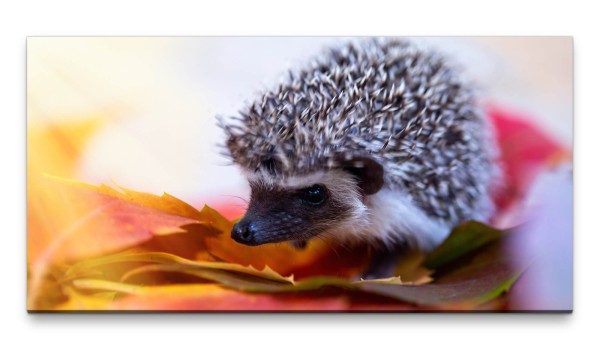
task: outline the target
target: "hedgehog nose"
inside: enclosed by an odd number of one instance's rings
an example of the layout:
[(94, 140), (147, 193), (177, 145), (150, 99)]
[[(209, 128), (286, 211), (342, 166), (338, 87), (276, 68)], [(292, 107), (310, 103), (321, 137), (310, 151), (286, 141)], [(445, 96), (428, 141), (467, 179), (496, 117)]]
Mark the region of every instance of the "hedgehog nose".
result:
[(234, 225), (231, 233), (231, 237), (236, 241), (243, 244), (249, 245), (253, 245), (255, 240), (254, 241), (256, 230), (253, 224), (249, 222), (242, 220)]

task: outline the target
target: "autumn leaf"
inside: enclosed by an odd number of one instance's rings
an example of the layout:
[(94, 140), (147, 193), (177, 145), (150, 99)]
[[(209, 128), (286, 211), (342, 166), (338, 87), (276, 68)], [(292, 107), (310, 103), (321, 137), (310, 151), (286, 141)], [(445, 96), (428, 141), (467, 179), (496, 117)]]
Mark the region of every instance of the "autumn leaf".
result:
[(393, 286), (381, 283), (363, 283), (360, 289), (371, 292), (428, 307), (444, 307), (458, 310), (473, 309), (485, 302), (494, 298), (507, 291), (518, 277), (525, 269), (524, 264), (515, 264), (513, 250), (506, 246), (511, 244), (511, 234), (477, 222), (468, 222), (454, 228), (450, 236), (425, 259), (424, 265), (436, 270), (433, 274), (434, 282), (417, 286)]
[(424, 264), (427, 255), (423, 252), (415, 250), (411, 250), (402, 257), (395, 270), (394, 275), (400, 278), (404, 284), (411, 284), (418, 285), (428, 283), (434, 279), (431, 276), (433, 272), (432, 270), (427, 268)]
[[(198, 220), (180, 215), (171, 214), (169, 210), (165, 211), (159, 208), (151, 208), (125, 199), (95, 191), (49, 177), (45, 189), (40, 193), (45, 194), (44, 206), (37, 212), (37, 218), (44, 219), (44, 228), (52, 237), (52, 241), (45, 245), (45, 249), (38, 251), (30, 248), (28, 255), (30, 262), (42, 257), (48, 262), (61, 261), (96, 255), (117, 250), (140, 243), (156, 235), (165, 235), (186, 232), (181, 227), (189, 224), (200, 223)], [(30, 229), (28, 245), (38, 245), (39, 229)]]
[(567, 148), (528, 120), (529, 116), (517, 111), (491, 104), (487, 108), (487, 113), (495, 131), (500, 151), (500, 161), (503, 171), (503, 179), (495, 198), (495, 202), (498, 209), (497, 217), (502, 215), (505, 211), (513, 207), (523, 199), (532, 183), (541, 172), (565, 162), (572, 160), (571, 148)]
[[(136, 265), (121, 275), (110, 280), (104, 275), (84, 279), (78, 278), (73, 282), (76, 288), (96, 291), (109, 290), (117, 290), (121, 284), (134, 285), (128, 282), (137, 276), (152, 273), (163, 273), (164, 277), (172, 281), (162, 285), (179, 286), (183, 293), (185, 288), (192, 288), (194, 280), (181, 281), (173, 274), (185, 274), (196, 278), (199, 282), (217, 283), (225, 287), (251, 293), (285, 294), (290, 293), (322, 294), (325, 289), (334, 288), (352, 297), (358, 292), (373, 294), (408, 303), (414, 306), (400, 306), (404, 309), (409, 309), (451, 307), (455, 309), (472, 309), (500, 295), (510, 287), (522, 269), (515, 269), (505, 256), (499, 253), (499, 243), (501, 232), (480, 223), (468, 223), (457, 228), (446, 241), (434, 252), (439, 258), (448, 260), (443, 264), (459, 261), (464, 261), (465, 257), (476, 257), (476, 260), (459, 267), (460, 271), (435, 275), (436, 283), (418, 285), (403, 282), (401, 277), (386, 279), (353, 282), (343, 278), (323, 276), (316, 276), (297, 281), (290, 278), (281, 276), (267, 267), (261, 270), (236, 264), (217, 262), (200, 262), (178, 257), (164, 253), (144, 253), (120, 254), (83, 261), (75, 264), (66, 272), (66, 276), (72, 276), (83, 271), (89, 271), (106, 265), (120, 263), (132, 263)], [(464, 249), (457, 251), (458, 241), (464, 239), (464, 230), (472, 230), (474, 236), (470, 237), (471, 243), (463, 246)], [(146, 279), (136, 279), (136, 286), (153, 286), (148, 280), (155, 281), (157, 276), (147, 276)]]
[[(81, 288), (97, 289), (101, 287), (108, 292), (116, 292), (129, 294), (119, 300), (105, 300), (103, 310), (166, 311), (280, 311), (342, 311), (348, 308), (348, 300), (345, 296), (326, 297), (306, 295), (275, 296), (266, 294), (252, 294), (224, 288), (218, 285), (210, 284), (177, 285), (149, 287), (103, 282), (81, 281), (76, 284)], [(80, 299), (76, 301), (71, 301), (59, 307), (62, 310), (82, 310), (81, 303), (94, 305), (83, 310), (96, 309), (97, 302), (86, 302)]]
[[(219, 262), (211, 262), (195, 261), (176, 256), (172, 254), (156, 252), (150, 252), (148, 253), (126, 253), (103, 257), (96, 258), (79, 262), (70, 267), (65, 275), (73, 275), (91, 268), (109, 264), (129, 262), (140, 263), (148, 263), (168, 265), (176, 265), (190, 269), (208, 269), (229, 271), (262, 278), (273, 281), (294, 284), (293, 276), (284, 277), (274, 271), (267, 266), (260, 271), (251, 266), (242, 266), (238, 264)], [(135, 270), (129, 273), (122, 276), (127, 277), (135, 274)]]
[(258, 269), (268, 266), (282, 275), (289, 275), (294, 274), (297, 279), (317, 275), (329, 275), (350, 278), (359, 273), (369, 257), (368, 252), (364, 249), (338, 247), (319, 240), (312, 240), (305, 249), (299, 250), (286, 243), (282, 244), (269, 244), (251, 247), (240, 244), (231, 239), (230, 234), (231, 226), (226, 232), (206, 238), (207, 252), (220, 260), (245, 265), (251, 265)]
[[(230, 222), (208, 207), (200, 211), (168, 195), (163, 198), (124, 189), (118, 190), (105, 186), (97, 187), (72, 181), (47, 177), (58, 193), (53, 196), (69, 197), (60, 208), (74, 214), (66, 222), (75, 223), (68, 234), (57, 239), (58, 245), (49, 253), (58, 255), (52, 260), (63, 262), (75, 258), (86, 258), (65, 268), (55, 276), (55, 281), (62, 284), (68, 300), (57, 307), (94, 307), (112, 291), (127, 294), (120, 286), (169, 287), (183, 291), (195, 284), (215, 284), (242, 292), (281, 295), (296, 293), (307, 295), (319, 295), (333, 289), (352, 299), (360, 292), (396, 300), (413, 305), (412, 309), (451, 307), (455, 309), (471, 309), (502, 294), (514, 281), (523, 269), (515, 269), (500, 246), (504, 233), (480, 223), (472, 222), (456, 227), (448, 239), (426, 258), (420, 254), (415, 254), (413, 259), (404, 263), (405, 269), (398, 269), (412, 279), (404, 281), (401, 276), (388, 279), (352, 282), (348, 277), (327, 275), (326, 271), (295, 280), (291, 275), (269, 266), (274, 259), (288, 255), (287, 269), (294, 269), (293, 254), (305, 252), (288, 247), (272, 247), (265, 258), (254, 254), (257, 248), (239, 245), (244, 252), (237, 254), (228, 249)], [(162, 252), (143, 252), (144, 240), (178, 235), (192, 236), (205, 241), (188, 246), (194, 248), (206, 247), (206, 252), (218, 255), (211, 261), (200, 261)], [(296, 256), (316, 268), (325, 255), (310, 251)], [(193, 232), (181, 228), (187, 224), (211, 229), (215, 232)], [(128, 247), (130, 251), (99, 257), (93, 256)], [(74, 201), (91, 201), (90, 206), (68, 206)], [(449, 271), (442, 271), (446, 266), (457, 261), (463, 262)], [(80, 249), (89, 242), (90, 246), (79, 253), (70, 249)], [(86, 298), (84, 292), (92, 290), (93, 297)], [(433, 274), (424, 268), (423, 264), (435, 270)], [(344, 269), (343, 259), (338, 259), (340, 267)], [(477, 260), (464, 262), (468, 256)], [(44, 258), (44, 265), (53, 263)], [(33, 267), (34, 274), (41, 269)], [(245, 258), (249, 264), (242, 264)], [(87, 210), (96, 207), (91, 213)], [(327, 249), (316, 249), (321, 252)]]
[(423, 262), (424, 266), (431, 269), (436, 269), (457, 259), (469, 253), (498, 239), (503, 236), (502, 232), (480, 222), (470, 222), (461, 224), (454, 228), (448, 238), (439, 246), (431, 252)]
[(81, 153), (90, 139), (105, 123), (105, 119), (99, 115), (91, 115), (80, 120), (59, 123), (53, 122), (38, 122), (28, 119), (27, 124), (27, 213), (28, 236), (27, 249), (29, 263), (45, 251), (56, 237), (56, 229), (49, 226), (68, 212), (53, 209), (53, 203), (57, 198), (54, 191), (48, 189), (48, 181), (43, 173), (49, 173), (54, 175), (71, 176), (75, 170)]
[(114, 193), (105, 194), (106, 188), (97, 188), (47, 176), (39, 184), (35, 201), (30, 202), (32, 206), (29, 211), (28, 246), (28, 261), (31, 265), (30, 299), (35, 300), (41, 280), (48, 266), (70, 260), (107, 253), (138, 244), (151, 238), (155, 235), (163, 235), (186, 232), (181, 226), (198, 223), (198, 220), (185, 216), (173, 214), (172, 199), (169, 199), (168, 207), (158, 204), (153, 208)]

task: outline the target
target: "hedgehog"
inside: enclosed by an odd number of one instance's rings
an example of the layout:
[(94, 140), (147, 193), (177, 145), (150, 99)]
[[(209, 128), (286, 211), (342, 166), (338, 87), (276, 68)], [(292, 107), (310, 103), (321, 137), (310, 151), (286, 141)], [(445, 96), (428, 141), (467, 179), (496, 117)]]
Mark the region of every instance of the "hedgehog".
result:
[(477, 99), (477, 88), (461, 76), (461, 70), (436, 51), (423, 48), (411, 41), (397, 38), (372, 38), (344, 43), (327, 49), (302, 69), (291, 70), (278, 86), (265, 92), (227, 121), (219, 116), (219, 124), (226, 134), (225, 154), (247, 177), (251, 191), (247, 212), (233, 227), (230, 235), (235, 241), (250, 246), (287, 241), (298, 248), (303, 248), (310, 239), (317, 238), (340, 244), (366, 243), (373, 252), (371, 261), (359, 278), (366, 279), (390, 277), (404, 254), (413, 248), (428, 253), (441, 243), (457, 224), (470, 220), (488, 221), (494, 210), (492, 196), (499, 174), (493, 133)]

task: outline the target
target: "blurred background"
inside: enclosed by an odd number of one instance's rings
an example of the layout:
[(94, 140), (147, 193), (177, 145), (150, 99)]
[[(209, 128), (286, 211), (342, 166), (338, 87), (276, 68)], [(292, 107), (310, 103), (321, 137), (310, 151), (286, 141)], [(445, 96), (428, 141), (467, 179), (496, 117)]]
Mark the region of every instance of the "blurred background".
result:
[[(115, 182), (128, 188), (158, 194), (167, 192), (193, 204), (241, 201), (231, 196), (246, 197), (247, 185), (238, 171), (218, 153), (223, 134), (216, 125), (215, 115), (233, 115), (262, 91), (277, 83), (289, 68), (305, 64), (307, 60), (321, 52), (324, 46), (348, 39), (323, 37), (271, 37), (251, 38), (221, 37), (176, 38), (72, 38), (30, 37), (27, 41), (27, 127), (60, 124), (77, 120), (100, 120), (101, 124), (79, 149), (82, 153), (71, 178), (93, 183)], [(484, 97), (494, 103), (524, 112), (534, 122), (569, 148), (572, 143), (572, 68), (573, 64), (572, 39), (565, 37), (475, 37), (471, 38), (412, 38), (443, 52), (464, 68), (466, 74), (482, 88)]]

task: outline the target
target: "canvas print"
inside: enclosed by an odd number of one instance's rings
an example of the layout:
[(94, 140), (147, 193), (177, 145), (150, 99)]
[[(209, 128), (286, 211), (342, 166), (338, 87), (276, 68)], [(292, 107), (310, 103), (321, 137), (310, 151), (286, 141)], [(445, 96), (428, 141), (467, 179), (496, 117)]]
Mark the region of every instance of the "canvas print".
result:
[(573, 305), (572, 98), (573, 44), (569, 37), (31, 37), (27, 39), (27, 308), (29, 312), (181, 311), (438, 312), (487, 311), (571, 312)]

